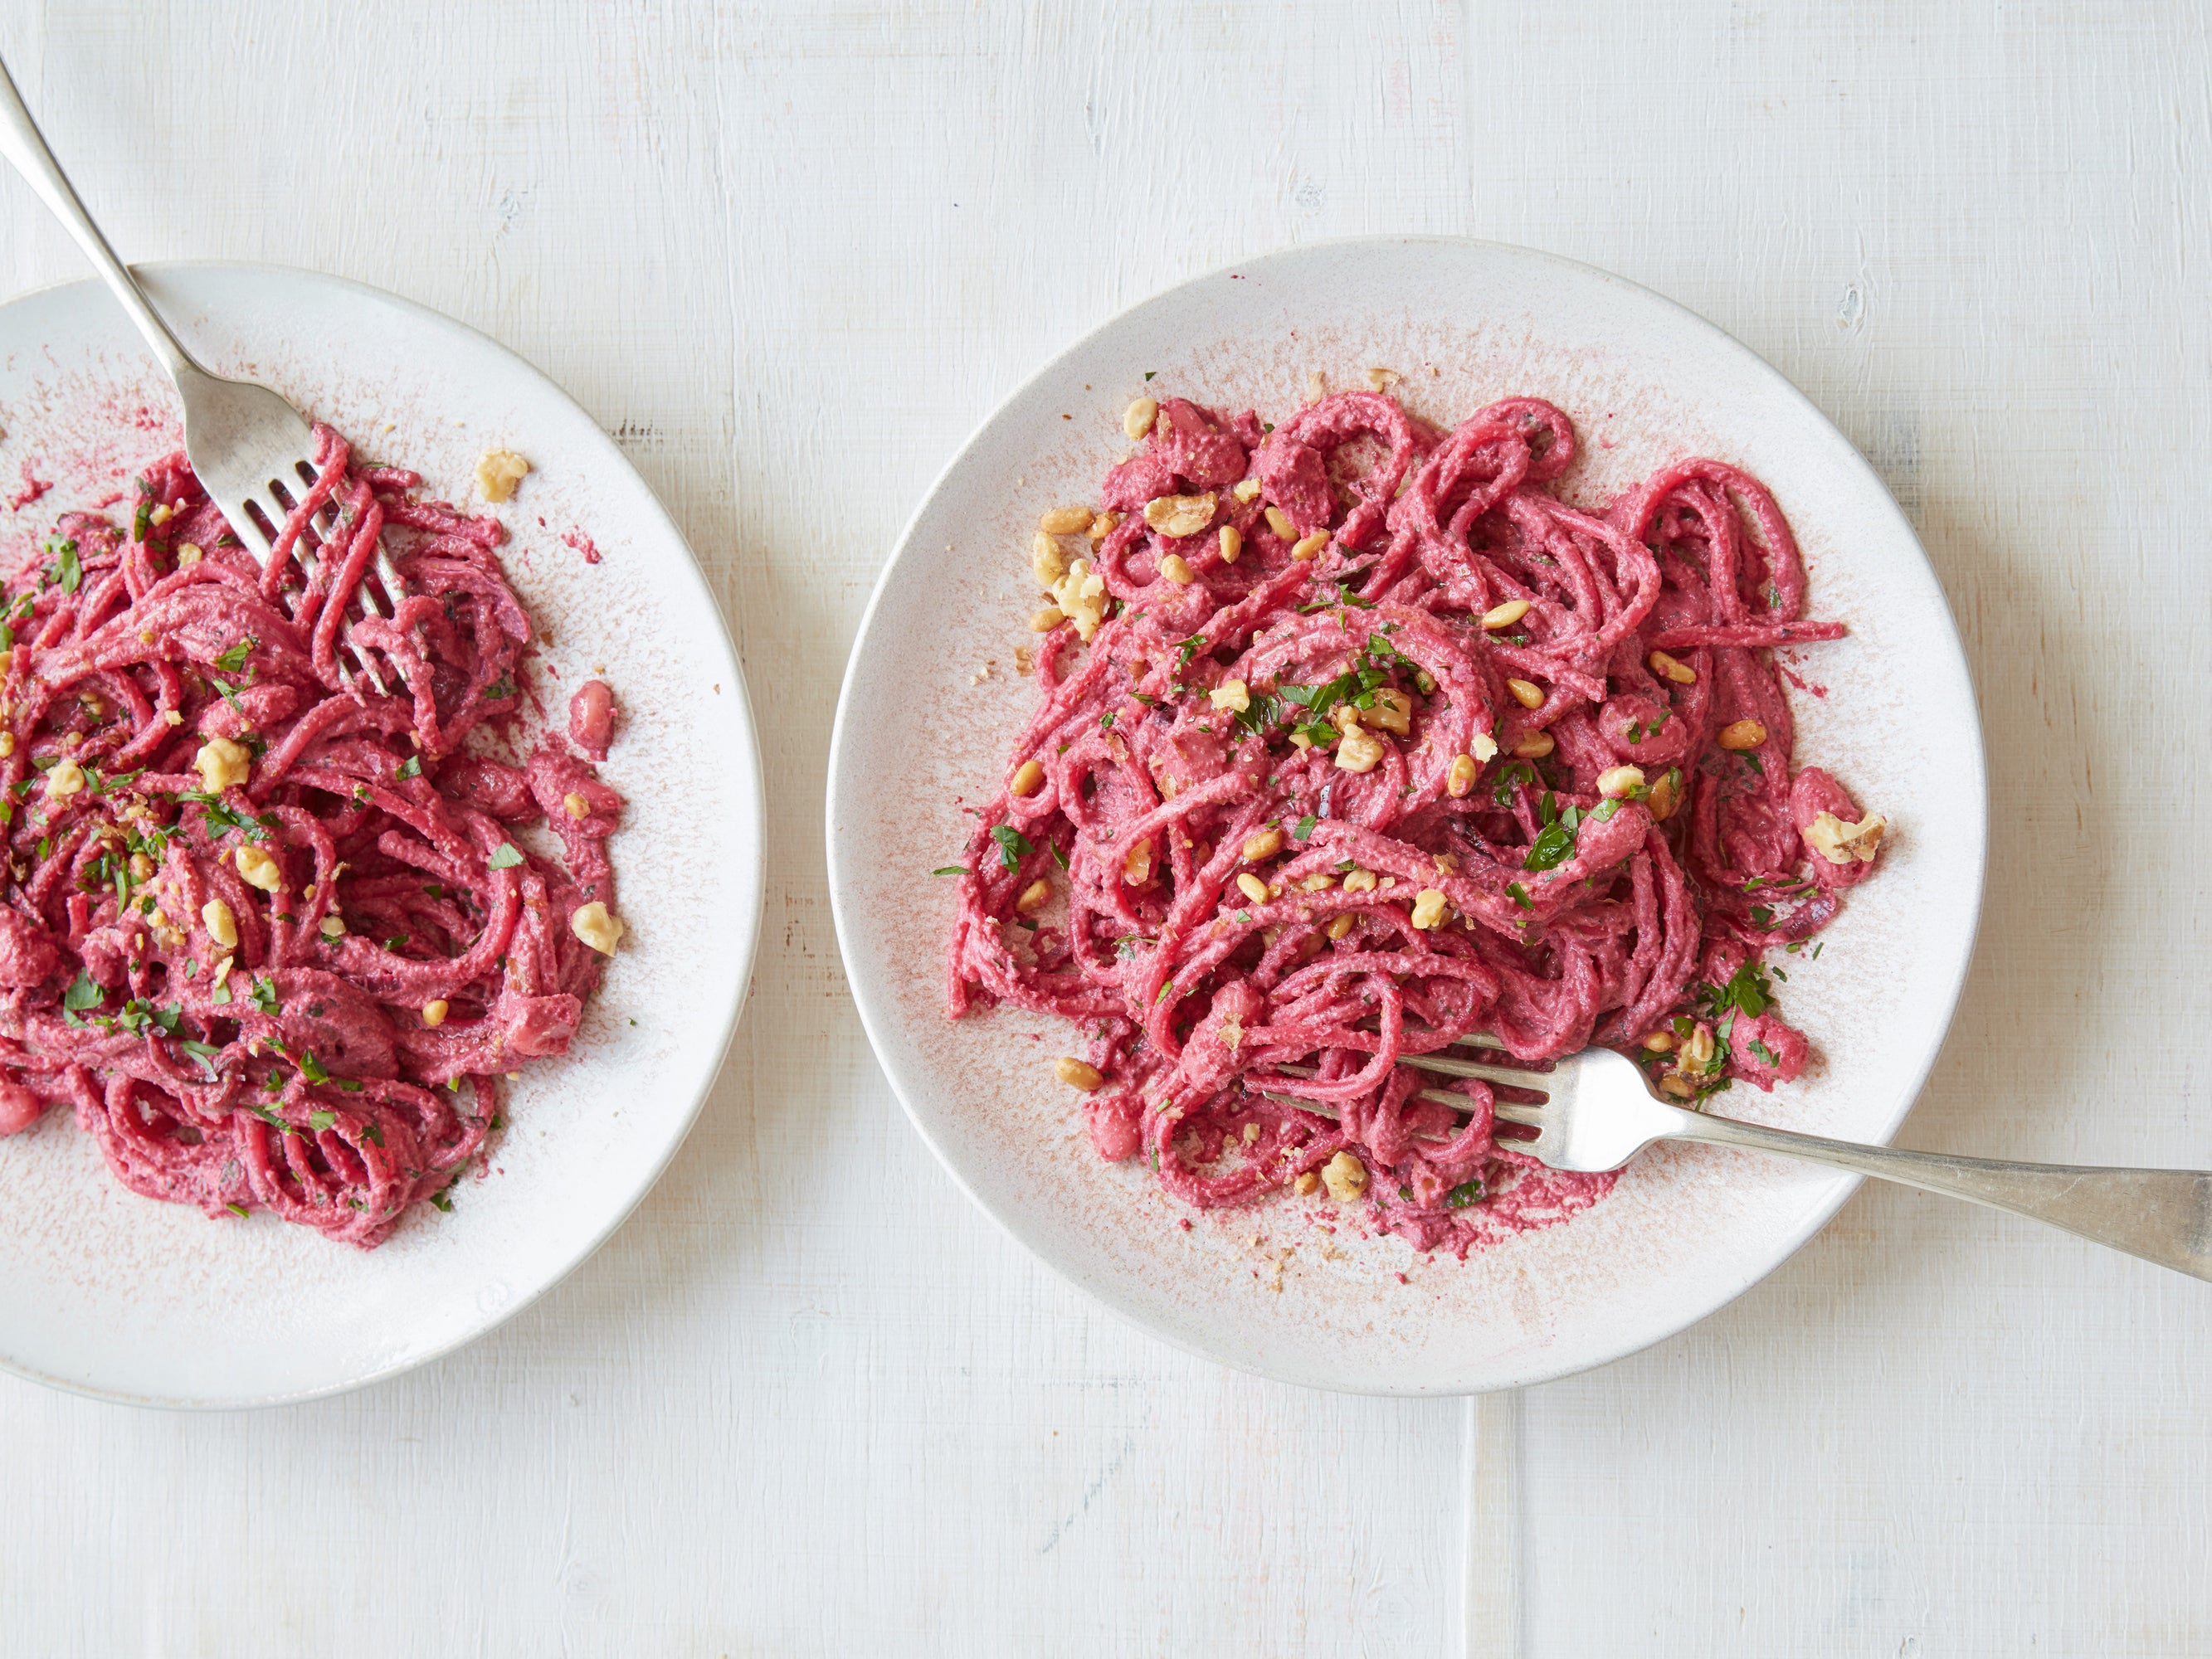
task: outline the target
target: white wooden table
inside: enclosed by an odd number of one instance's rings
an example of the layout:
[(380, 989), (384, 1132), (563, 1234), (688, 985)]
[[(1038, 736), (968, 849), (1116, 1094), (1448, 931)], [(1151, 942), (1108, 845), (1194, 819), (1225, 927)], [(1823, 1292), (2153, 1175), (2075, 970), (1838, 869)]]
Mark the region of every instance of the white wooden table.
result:
[[(2212, 1164), (2212, 1096), (2188, 1046), (2212, 1013), (2203, 965), (2212, 743), (2212, 51), (2203, 4), (1955, 8), (1610, 3), (886, 4), (0, 0), (0, 51), (125, 258), (245, 256), (319, 268), (390, 288), (481, 326), (550, 371), (594, 410), (669, 501), (714, 578), (748, 664), (774, 790), (766, 936), (747, 1025), (686, 1153), (628, 1228), (558, 1292), (475, 1348), (359, 1396), (268, 1415), (179, 1418), (95, 1405), (0, 1378), (0, 1651), (26, 1654), (1106, 1654), (2154, 1656), (2212, 1651), (2212, 1298), (2202, 1286), (2006, 1218), (1872, 1189), (1766, 1284), (1690, 1334), (1606, 1370), (1480, 1404), (1332, 1399), (1229, 1375), (1130, 1331), (1047, 1276), (964, 1203), (908, 1127), (870, 1058), (843, 988), (823, 894), (820, 781), (839, 670), (868, 589), (912, 501), (981, 415), (1058, 344), (1163, 284), (1280, 243), (1373, 230), (1467, 233), (1536, 245), (1625, 272), (1704, 312), (1778, 362), (1865, 448), (1918, 524), (1960, 616), (1985, 703), (1994, 803), (1993, 874), (1975, 978), (1909, 1141), (2019, 1157)], [(80, 275), (72, 250), (13, 178), (0, 180), (0, 292)]]

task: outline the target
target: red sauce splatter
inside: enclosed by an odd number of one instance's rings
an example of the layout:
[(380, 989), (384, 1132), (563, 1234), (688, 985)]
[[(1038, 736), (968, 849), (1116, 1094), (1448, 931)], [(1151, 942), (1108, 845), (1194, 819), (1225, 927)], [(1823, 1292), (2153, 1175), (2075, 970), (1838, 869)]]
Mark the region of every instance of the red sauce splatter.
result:
[(38, 501), (53, 487), (51, 482), (41, 482), (34, 477), (31, 462), (27, 459), (21, 464), (21, 475), (24, 488), (21, 493), (10, 497), (9, 505), (12, 510), (20, 511), (25, 507)]
[(560, 538), (568, 545), (581, 553), (586, 564), (594, 565), (600, 563), (602, 556), (591, 537), (579, 528), (572, 527)]

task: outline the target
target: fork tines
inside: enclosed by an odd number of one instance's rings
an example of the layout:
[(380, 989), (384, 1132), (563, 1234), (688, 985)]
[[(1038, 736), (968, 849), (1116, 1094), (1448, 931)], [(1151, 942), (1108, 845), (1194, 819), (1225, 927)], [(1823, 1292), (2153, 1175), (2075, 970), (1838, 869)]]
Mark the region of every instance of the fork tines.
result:
[[(313, 489), (318, 475), (311, 462), (301, 459), (294, 463), (300, 486), (279, 477), (268, 479), (244, 501), (254, 529), (272, 552), (284, 526)], [(351, 615), (341, 637), (341, 647), (379, 694), (388, 694), (389, 690), (368, 649), (352, 639), (350, 620), (388, 617), (366, 574), (349, 599)], [(339, 520), (337, 505), (328, 503), (303, 527), (295, 555), (307, 580), (312, 582), (319, 570), (325, 549), (321, 534)], [(395, 604), (401, 590), (395, 573), (380, 544), (374, 560), (377, 577), (387, 586), (389, 600)], [(342, 656), (338, 665), (341, 677), (350, 685), (353, 675)], [(266, 490), (268, 499), (263, 499), (258, 490)]]

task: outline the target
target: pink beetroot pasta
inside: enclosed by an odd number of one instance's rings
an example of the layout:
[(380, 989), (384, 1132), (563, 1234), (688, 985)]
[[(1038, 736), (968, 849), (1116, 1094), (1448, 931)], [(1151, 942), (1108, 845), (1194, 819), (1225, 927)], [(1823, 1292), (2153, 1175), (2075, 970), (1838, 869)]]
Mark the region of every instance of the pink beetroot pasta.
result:
[[(451, 1208), (448, 1194), (501, 1126), (497, 1077), (566, 1050), (621, 931), (606, 847), (623, 800), (597, 777), (615, 714), (605, 686), (592, 681), (575, 698), (568, 739), (549, 733), (516, 765), (473, 739), (510, 737), (526, 695), (532, 629), (496, 557), (501, 526), (415, 496), (415, 474), (357, 462), (336, 433), (316, 428), (318, 482), (295, 510), (264, 571), (176, 455), (148, 468), (119, 526), (101, 513), (67, 513), (9, 580), (0, 711), (0, 810), (9, 848), (0, 943), (0, 1134), (28, 1129), (48, 1105), (67, 1105), (131, 1190), (225, 1216), (261, 1209), (364, 1247), (377, 1245), (421, 1200)], [(337, 657), (340, 617), (382, 538), (407, 590), (393, 619), (355, 625), (392, 695), (346, 685)], [(542, 822), (562, 848), (557, 861), (522, 843), (513, 832)], [(304, 585), (297, 543), (318, 524), (325, 556)]]
[(1793, 723), (1773, 652), (1840, 636), (1838, 623), (1804, 620), (1805, 575), (1789, 525), (1759, 481), (1718, 460), (1680, 460), (1605, 504), (1572, 506), (1554, 491), (1576, 453), (1568, 416), (1538, 398), (1501, 400), (1445, 432), (1384, 394), (1325, 396), (1275, 427), (1176, 398), (1131, 410), (1142, 447), (1105, 477), (1099, 507), (1047, 513), (1032, 556), (1052, 603), (1035, 618), (1040, 706), (1006, 760), (1004, 789), (976, 814), (949, 945), (950, 1013), (1001, 1004), (1074, 1022), (1085, 1048), (1060, 1060), (1101, 1157), (1146, 1159), (1170, 1194), (1200, 1208), (1325, 1190), (1424, 1249), (1467, 1249), (1574, 1214), (1604, 1194), (1613, 1177), (1550, 1172), (1493, 1131), (1491, 1088), (1465, 1082), (1461, 1109), (1414, 1097), (1438, 1081), (1399, 1062), (1482, 1031), (1531, 1062), (1602, 1043), (1638, 1057), (1666, 1094), (1693, 1103), (1741, 1079), (1764, 1090), (1802, 1071), (1808, 1044), (1779, 1014), (1765, 952), (1804, 951), (1875, 861), (1884, 828), (1823, 770), (1792, 765)]

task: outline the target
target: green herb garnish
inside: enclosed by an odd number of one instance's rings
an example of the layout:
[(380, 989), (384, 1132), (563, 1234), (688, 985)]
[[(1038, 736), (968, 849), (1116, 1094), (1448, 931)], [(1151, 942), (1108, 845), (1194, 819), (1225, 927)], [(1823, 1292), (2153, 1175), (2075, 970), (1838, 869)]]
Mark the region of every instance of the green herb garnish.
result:
[(1035, 850), (1033, 846), (1021, 832), (1009, 825), (999, 825), (990, 831), (991, 839), (998, 845), (1003, 869), (1012, 870), (1018, 868), (1020, 859)]

